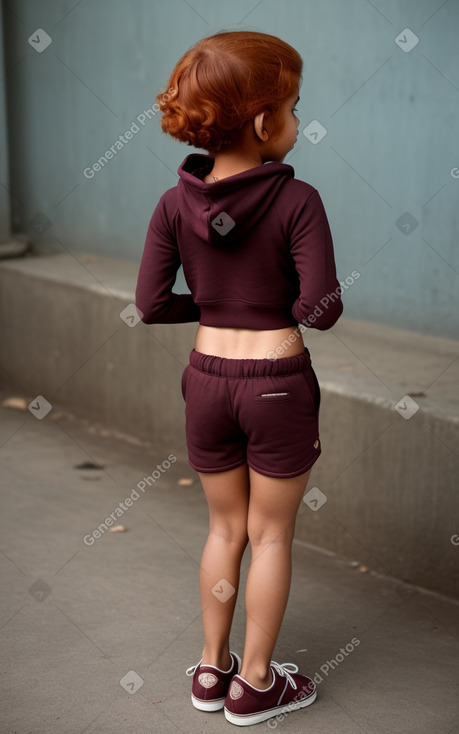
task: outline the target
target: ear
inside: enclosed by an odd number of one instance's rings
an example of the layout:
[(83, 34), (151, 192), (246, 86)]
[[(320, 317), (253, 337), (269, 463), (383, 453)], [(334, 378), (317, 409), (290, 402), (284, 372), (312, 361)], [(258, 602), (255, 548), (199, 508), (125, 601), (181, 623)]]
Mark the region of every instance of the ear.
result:
[(254, 130), (256, 135), (261, 141), (266, 142), (269, 137), (268, 131), (267, 131), (265, 126), (266, 122), (267, 113), (262, 112), (255, 117), (253, 121)]

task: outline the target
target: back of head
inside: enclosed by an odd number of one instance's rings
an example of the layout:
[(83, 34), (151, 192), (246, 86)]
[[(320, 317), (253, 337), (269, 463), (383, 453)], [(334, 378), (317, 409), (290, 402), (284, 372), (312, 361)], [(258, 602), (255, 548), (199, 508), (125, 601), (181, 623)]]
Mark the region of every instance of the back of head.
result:
[(244, 125), (262, 111), (270, 112), (275, 118), (283, 103), (293, 92), (302, 72), (302, 59), (294, 48), (276, 36), (252, 31), (227, 31), (202, 39), (184, 54), (171, 74), (166, 92), (158, 94), (156, 100), (163, 114), (161, 124), (162, 130), (178, 140), (214, 153), (236, 143)]

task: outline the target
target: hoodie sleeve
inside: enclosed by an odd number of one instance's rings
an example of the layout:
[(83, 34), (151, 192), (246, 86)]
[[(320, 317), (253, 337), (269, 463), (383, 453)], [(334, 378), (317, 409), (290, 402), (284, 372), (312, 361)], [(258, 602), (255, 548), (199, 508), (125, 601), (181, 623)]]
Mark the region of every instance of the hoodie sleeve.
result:
[(299, 278), (299, 294), (292, 307), (293, 317), (301, 324), (324, 331), (332, 327), (341, 315), (343, 310), (341, 295), (342, 290), (336, 276), (336, 270), (331, 232), (323, 204), (318, 192), (314, 190), (305, 203), (290, 232), (291, 252)]
[(169, 225), (165, 205), (165, 194), (160, 200), (151, 218), (147, 233), (137, 281), (135, 297), (137, 307), (141, 313), (141, 320), (148, 324), (159, 323), (179, 323), (199, 321), (200, 317), (200, 309), (194, 302), (191, 294), (176, 294), (172, 292), (172, 288), (175, 283), (177, 271), (181, 264), (179, 251), (177, 243)]

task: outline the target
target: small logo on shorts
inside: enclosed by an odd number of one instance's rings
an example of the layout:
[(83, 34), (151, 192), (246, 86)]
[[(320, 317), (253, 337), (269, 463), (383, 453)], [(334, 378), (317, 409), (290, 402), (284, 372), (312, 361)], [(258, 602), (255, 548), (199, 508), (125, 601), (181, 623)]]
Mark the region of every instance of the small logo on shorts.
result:
[(320, 442), (317, 438), (317, 441), (316, 439), (313, 445), (315, 449), (318, 449), (320, 444)]

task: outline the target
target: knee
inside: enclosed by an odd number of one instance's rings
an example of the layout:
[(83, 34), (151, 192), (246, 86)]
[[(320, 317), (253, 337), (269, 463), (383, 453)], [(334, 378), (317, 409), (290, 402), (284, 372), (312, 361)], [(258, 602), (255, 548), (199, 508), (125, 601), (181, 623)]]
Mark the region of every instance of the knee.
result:
[(291, 546), (293, 539), (295, 526), (294, 522), (286, 525), (278, 522), (259, 521), (253, 522), (249, 520), (248, 527), (248, 539), (252, 548), (258, 546), (263, 546), (275, 544), (287, 547)]
[(209, 534), (228, 544), (238, 549), (244, 550), (247, 545), (249, 539), (248, 538), (247, 528), (246, 524), (243, 525), (227, 523), (213, 523), (210, 527)]

